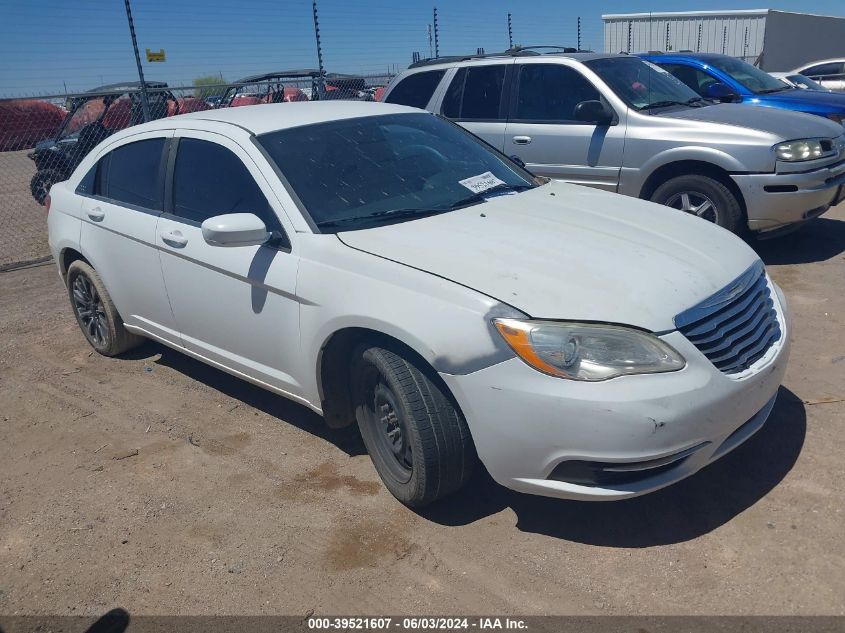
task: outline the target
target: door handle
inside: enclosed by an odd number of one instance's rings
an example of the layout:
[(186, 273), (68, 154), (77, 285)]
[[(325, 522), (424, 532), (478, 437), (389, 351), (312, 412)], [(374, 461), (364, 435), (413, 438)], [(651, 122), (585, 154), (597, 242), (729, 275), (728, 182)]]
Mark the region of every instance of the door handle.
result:
[(92, 221), (99, 222), (103, 220), (105, 216), (105, 212), (99, 207), (97, 207), (88, 210), (87, 213), (88, 216)]
[(533, 137), (527, 136), (514, 136), (512, 140), (514, 144), (521, 145), (526, 145), (531, 143)]
[(165, 232), (161, 234), (162, 240), (167, 244), (176, 248), (182, 248), (188, 243), (188, 239), (182, 235), (180, 231), (175, 230), (173, 231)]

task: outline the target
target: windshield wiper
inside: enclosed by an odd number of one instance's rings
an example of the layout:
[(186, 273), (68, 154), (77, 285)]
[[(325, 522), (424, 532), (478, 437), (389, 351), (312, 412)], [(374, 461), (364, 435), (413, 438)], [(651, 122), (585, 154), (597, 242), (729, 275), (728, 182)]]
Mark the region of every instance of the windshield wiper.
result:
[(755, 93), (758, 94), (768, 94), (785, 91), (786, 90), (794, 90), (788, 86), (783, 87), (773, 88), (760, 90)]
[(447, 209), (453, 210), (479, 203), (485, 201), (490, 194), (502, 191), (508, 191), (519, 192), (533, 188), (537, 185), (514, 185), (503, 183), (454, 202)]
[(645, 110), (658, 108), (667, 107), (675, 105), (686, 106), (690, 106), (694, 102), (702, 99), (699, 97), (695, 97), (691, 99), (686, 101), (668, 100), (663, 100), (650, 103), (639, 108), (641, 110)]
[(451, 210), (451, 206), (446, 208), (411, 208), (387, 210), (365, 215), (322, 221), (316, 223), (317, 228), (329, 228), (354, 223), (365, 223), (387, 219), (402, 219), (416, 217), (424, 217), (446, 212)]

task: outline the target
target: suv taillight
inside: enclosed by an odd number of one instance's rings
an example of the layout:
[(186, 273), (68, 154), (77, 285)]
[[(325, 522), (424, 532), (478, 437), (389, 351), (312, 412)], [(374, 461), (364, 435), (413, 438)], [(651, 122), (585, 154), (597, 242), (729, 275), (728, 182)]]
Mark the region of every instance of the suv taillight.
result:
[(45, 198), (44, 203), (47, 213), (49, 213), (51, 204), (51, 196), (48, 194)]

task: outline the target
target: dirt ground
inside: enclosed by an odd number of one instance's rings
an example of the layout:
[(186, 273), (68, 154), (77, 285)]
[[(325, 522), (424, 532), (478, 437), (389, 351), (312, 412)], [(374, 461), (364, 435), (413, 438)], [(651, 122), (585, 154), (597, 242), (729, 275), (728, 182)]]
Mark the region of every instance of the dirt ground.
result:
[(35, 163), (26, 156), (31, 150), (10, 152), (0, 152), (0, 225), (4, 229), (0, 233), (0, 271), (5, 266), (21, 262), (34, 260), (50, 255), (46, 237), (46, 213), (44, 207), (35, 202), (30, 193), (30, 181), (35, 172)]
[(549, 500), (508, 492), (480, 474), (464, 493), (420, 514), (404, 508), (385, 491), (358, 441), (332, 435), (314, 413), (155, 344), (147, 344), (127, 358), (107, 359), (92, 353), (76, 325), (53, 265), (0, 273), (0, 614), (99, 614), (118, 606), (133, 614), (492, 614), (845, 614), (845, 486), (845, 204), (795, 235), (756, 246), (789, 299), (795, 322), (792, 359), (773, 415), (763, 430), (736, 451), (683, 483), (641, 499), (603, 504)]

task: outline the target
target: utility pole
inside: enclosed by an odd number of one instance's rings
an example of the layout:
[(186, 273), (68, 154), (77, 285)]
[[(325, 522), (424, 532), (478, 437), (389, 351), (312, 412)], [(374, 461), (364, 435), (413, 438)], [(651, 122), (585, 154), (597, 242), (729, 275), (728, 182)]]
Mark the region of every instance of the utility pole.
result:
[(322, 53), (317, 4), (316, 0), (313, 0), (312, 4), (312, 8), (315, 36), (317, 49), (318, 67), (320, 77), (318, 85), (320, 99), (324, 96), (325, 88), (325, 77)]
[(141, 94), (142, 111), (145, 122), (151, 120), (150, 113), (147, 90), (142, 68), (140, 56), (136, 38), (135, 30), (129, 0), (125, 0), (125, 9), (127, 16), (130, 33), (140, 82)]
[(437, 10), (436, 5), (433, 9), (433, 20), (434, 42), (434, 48), (435, 58), (439, 58), (439, 32), (438, 25)]
[(509, 48), (512, 49), (513, 47), (512, 24), (512, 18), (511, 13), (508, 13), (507, 16), (508, 30)]

